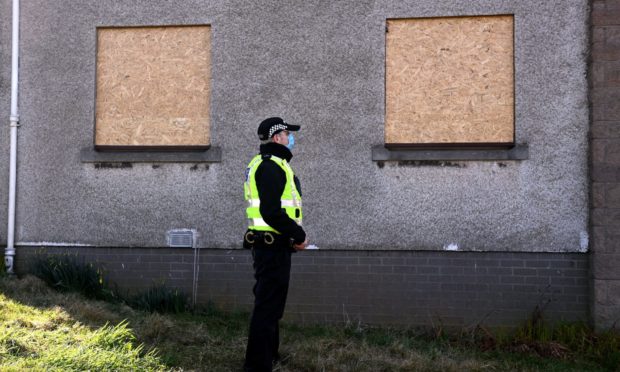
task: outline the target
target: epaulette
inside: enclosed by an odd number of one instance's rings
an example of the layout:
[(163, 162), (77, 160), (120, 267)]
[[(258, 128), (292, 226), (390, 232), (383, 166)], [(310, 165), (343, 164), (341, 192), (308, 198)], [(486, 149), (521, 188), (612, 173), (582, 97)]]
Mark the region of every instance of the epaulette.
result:
[(263, 160), (268, 159), (270, 159), (272, 155), (270, 154), (262, 154), (262, 158)]

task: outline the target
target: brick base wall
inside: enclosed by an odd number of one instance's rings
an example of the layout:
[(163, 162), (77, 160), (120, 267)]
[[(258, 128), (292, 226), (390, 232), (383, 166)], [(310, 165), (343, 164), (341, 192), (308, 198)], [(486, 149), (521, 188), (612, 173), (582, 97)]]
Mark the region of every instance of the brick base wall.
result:
[[(438, 324), (459, 327), (481, 324), (495, 326), (516, 326), (528, 318), (537, 305), (544, 308), (545, 317), (550, 320), (588, 320), (588, 254), (583, 254), (393, 251), (341, 251), (332, 250), (294, 253), (291, 284), (285, 317), (289, 320), (305, 322), (359, 322), (373, 324), (425, 325)], [(104, 267), (108, 277), (122, 288), (136, 290), (145, 288), (154, 282), (165, 281), (168, 286), (176, 287), (191, 295), (194, 272), (194, 251), (190, 249), (149, 248), (48, 248), (49, 253), (76, 252), (88, 262), (97, 262)], [(218, 306), (227, 309), (251, 310), (253, 281), (250, 252), (241, 250), (201, 249), (199, 253), (197, 303), (205, 304), (211, 301)], [(28, 262), (37, 249), (18, 247), (16, 267), (20, 275), (28, 272)]]
[(592, 315), (595, 326), (601, 329), (620, 326), (620, 0), (593, 0), (591, 18), (592, 22), (592, 40), (590, 74), (590, 92), (592, 109), (591, 150), (591, 178), (592, 182), (591, 219), (593, 241), (592, 248)]

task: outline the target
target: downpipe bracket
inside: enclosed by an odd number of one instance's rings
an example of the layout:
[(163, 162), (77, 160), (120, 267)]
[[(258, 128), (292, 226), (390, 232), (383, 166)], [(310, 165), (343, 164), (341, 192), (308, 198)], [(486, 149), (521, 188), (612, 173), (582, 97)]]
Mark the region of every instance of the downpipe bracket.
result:
[(5, 255), (4, 259), (6, 274), (10, 275), (14, 275), (14, 263), (15, 249), (13, 248), (6, 248), (5, 251)]

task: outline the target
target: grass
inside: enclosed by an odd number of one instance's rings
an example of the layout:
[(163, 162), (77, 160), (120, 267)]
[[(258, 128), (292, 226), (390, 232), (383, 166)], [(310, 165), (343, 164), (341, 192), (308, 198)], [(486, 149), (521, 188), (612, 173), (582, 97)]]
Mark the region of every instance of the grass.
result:
[[(78, 295), (56, 293), (35, 277), (29, 277), (23, 280), (0, 279), (0, 369), (9, 371), (34, 370), (164, 370), (168, 369), (153, 352), (145, 352), (143, 347), (136, 344), (135, 336), (125, 321), (116, 322), (120, 317), (115, 309), (111, 309), (106, 303), (95, 304), (90, 300)], [(92, 323), (98, 323), (105, 320), (106, 324), (93, 328)], [(107, 324), (107, 318), (113, 319), (116, 325)]]
[(42, 249), (34, 258), (31, 269), (35, 276), (41, 279), (52, 288), (62, 292), (74, 292), (79, 293), (86, 297), (113, 302), (123, 302), (134, 308), (151, 312), (170, 313), (178, 313), (185, 312), (188, 307), (186, 295), (178, 290), (166, 287), (164, 283), (157, 283), (145, 291), (138, 293), (122, 293), (116, 288), (112, 288), (105, 278), (103, 269), (91, 263), (85, 262), (76, 254), (48, 254)]
[[(0, 278), (0, 370), (17, 371), (26, 369), (55, 370), (238, 371), (242, 365), (247, 333), (248, 313), (224, 312), (211, 307), (196, 313), (163, 314), (132, 308), (120, 302), (108, 302), (86, 297), (74, 292), (57, 292), (35, 276), (21, 279)], [(376, 328), (357, 324), (334, 326), (309, 326), (283, 322), (281, 335), (284, 362), (277, 367), (277, 371), (610, 371), (619, 370), (614, 356), (618, 353), (619, 335), (612, 333), (594, 334), (583, 324), (569, 324), (551, 328), (539, 322), (530, 322), (516, 331), (494, 333), (481, 327), (461, 333), (449, 333), (431, 330)]]
[(108, 284), (105, 282), (102, 270), (91, 263), (82, 262), (80, 257), (75, 254), (48, 255), (43, 252), (39, 252), (35, 257), (32, 266), (33, 273), (44, 281), (51, 287), (61, 292), (76, 292), (81, 293), (86, 297), (105, 300), (114, 300), (114, 294), (109, 288)]
[(162, 282), (161, 284), (156, 284), (147, 290), (133, 295), (125, 296), (119, 296), (132, 307), (135, 308), (151, 312), (168, 313), (180, 313), (184, 312), (188, 309), (187, 296), (178, 290), (166, 287)]

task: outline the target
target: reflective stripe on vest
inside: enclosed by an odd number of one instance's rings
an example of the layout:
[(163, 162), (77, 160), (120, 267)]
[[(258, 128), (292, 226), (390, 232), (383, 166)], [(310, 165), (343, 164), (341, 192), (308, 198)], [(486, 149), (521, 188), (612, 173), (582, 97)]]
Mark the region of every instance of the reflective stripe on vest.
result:
[[(252, 225), (252, 230), (260, 230), (256, 227), (269, 227), (269, 225), (261, 218), (256, 218), (252, 219), (248, 219), (251, 226)], [(276, 231), (272, 229), (268, 231)]]
[[(284, 207), (295, 207), (301, 205), (301, 201), (300, 199), (298, 204), (293, 200), (281, 200), (281, 206)], [(260, 199), (250, 199), (252, 200), (248, 200), (248, 207), (260, 207)]]
[[(246, 170), (246, 179), (244, 185), (245, 198), (248, 203), (246, 210), (246, 215), (248, 219), (248, 227), (253, 230), (279, 232), (267, 224), (262, 217), (260, 213), (260, 201), (255, 179), (255, 173), (258, 167), (263, 162), (262, 155), (259, 154), (251, 160)], [(302, 205), (301, 198), (294, 181), (294, 173), (290, 166), (286, 160), (272, 155), (269, 159), (273, 161), (280, 166), (285, 173), (286, 177), (286, 182), (285, 187), (280, 199), (281, 206), (290, 218), (300, 225), (302, 224)]]

